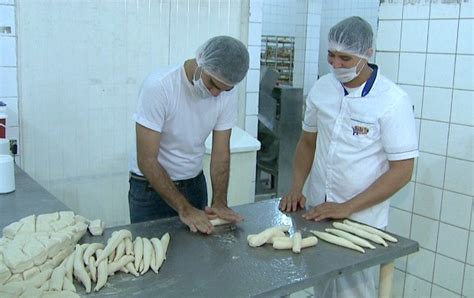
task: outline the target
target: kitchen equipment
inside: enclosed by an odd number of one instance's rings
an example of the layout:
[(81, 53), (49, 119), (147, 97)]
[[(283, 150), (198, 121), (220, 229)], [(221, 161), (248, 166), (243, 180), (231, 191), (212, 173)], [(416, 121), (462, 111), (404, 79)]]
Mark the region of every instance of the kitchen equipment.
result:
[(15, 190), (15, 185), (14, 166), (13, 157), (9, 155), (0, 155), (0, 194), (2, 194), (12, 192)]

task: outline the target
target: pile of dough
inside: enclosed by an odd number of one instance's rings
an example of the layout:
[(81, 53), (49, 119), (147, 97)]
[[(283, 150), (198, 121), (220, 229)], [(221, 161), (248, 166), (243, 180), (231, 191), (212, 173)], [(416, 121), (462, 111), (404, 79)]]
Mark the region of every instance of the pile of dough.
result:
[[(30, 215), (3, 228), (3, 236), (0, 240), (0, 296), (34, 296), (49, 295), (49, 280), (59, 274), (56, 270), (74, 250), (76, 243), (85, 233), (87, 229), (87, 219), (70, 211), (63, 211), (46, 214)], [(46, 292), (40, 295), (38, 291)], [(52, 284), (57, 288), (57, 284)]]
[(386, 247), (388, 246), (385, 240), (392, 242), (397, 242), (398, 240), (394, 237), (386, 233), (372, 227), (350, 221), (346, 219), (342, 222), (332, 222), (335, 229), (331, 228), (324, 229), (328, 233), (317, 231), (310, 231), (319, 238), (326, 241), (337, 245), (356, 250), (365, 254), (365, 251), (362, 247), (373, 249), (376, 247), (366, 240), (369, 240)]
[(290, 237), (284, 233), (289, 231), (290, 225), (281, 225), (279, 226), (271, 227), (257, 234), (251, 234), (247, 236), (248, 245), (252, 247), (257, 247), (262, 245), (266, 243), (272, 244), (274, 249), (291, 249), (295, 253), (300, 253), (302, 248), (312, 247), (316, 245), (318, 241), (316, 237), (312, 236), (303, 238), (301, 232), (296, 232)]
[(105, 227), (105, 225), (103, 221), (99, 219), (94, 220), (90, 221), (88, 228), (89, 232), (94, 236), (98, 236), (102, 235)]

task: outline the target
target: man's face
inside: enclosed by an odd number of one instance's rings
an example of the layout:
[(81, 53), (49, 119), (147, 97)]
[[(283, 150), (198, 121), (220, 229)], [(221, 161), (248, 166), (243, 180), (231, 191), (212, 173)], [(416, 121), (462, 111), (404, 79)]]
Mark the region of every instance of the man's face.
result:
[(204, 70), (203, 69), (202, 75), (201, 73), (203, 83), (210, 92), (214, 97), (218, 96), (221, 92), (225, 91), (229, 91), (233, 89), (233, 86), (226, 85), (215, 78), (213, 77)]
[(363, 66), (363, 63), (359, 63), (360, 60), (361, 58), (347, 53), (330, 50), (328, 50), (328, 63), (333, 66), (332, 67), (336, 69), (339, 68), (351, 68), (359, 64), (358, 69), (356, 69), (357, 73)]

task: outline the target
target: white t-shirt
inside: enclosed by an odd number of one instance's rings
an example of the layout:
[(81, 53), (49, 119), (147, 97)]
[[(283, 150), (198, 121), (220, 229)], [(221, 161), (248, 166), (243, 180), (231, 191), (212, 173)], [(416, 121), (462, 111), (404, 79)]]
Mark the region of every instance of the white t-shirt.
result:
[[(318, 132), (315, 157), (307, 185), (307, 197), (310, 205), (318, 205), (325, 201), (342, 203), (352, 198), (366, 189), (390, 168), (388, 162), (418, 157), (418, 141), (412, 104), (407, 94), (395, 84), (378, 73), (377, 66), (373, 65), (374, 70), (372, 76), (365, 84), (347, 94), (339, 81), (330, 73), (320, 78), (315, 84), (308, 95), (303, 127), (304, 132)], [(381, 228), (388, 224), (389, 199), (369, 208), (353, 214), (350, 218)]]
[[(222, 92), (216, 97), (202, 98), (198, 96), (191, 82), (187, 79), (183, 65), (178, 65), (168, 72), (156, 71), (148, 76), (142, 86), (139, 94), (137, 110), (133, 119), (139, 124), (150, 129), (161, 133), (160, 146), (158, 157), (158, 161), (165, 169), (172, 180), (180, 180), (187, 179), (197, 176), (202, 169), (202, 161), (205, 151), (205, 140), (213, 130), (219, 131), (230, 129), (236, 124), (237, 114), (237, 99), (235, 89), (227, 92)], [(137, 174), (142, 175), (138, 167), (136, 149), (131, 158), (131, 171)]]

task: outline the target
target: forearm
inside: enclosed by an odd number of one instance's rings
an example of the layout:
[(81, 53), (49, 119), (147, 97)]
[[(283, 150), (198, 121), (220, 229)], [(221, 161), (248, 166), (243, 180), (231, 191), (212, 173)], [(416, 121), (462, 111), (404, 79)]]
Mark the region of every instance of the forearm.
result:
[(371, 207), (384, 201), (389, 198), (409, 182), (411, 178), (413, 167), (413, 160), (406, 160), (404, 165), (392, 167), (364, 191), (345, 203), (349, 208), (351, 214)]
[(179, 191), (176, 187), (164, 168), (158, 162), (155, 157), (153, 160), (139, 160), (139, 166), (140, 170), (144, 175), (155, 191), (157, 191), (161, 196), (175, 211), (179, 212), (191, 206), (187, 200)]
[(225, 153), (223, 154), (219, 154), (219, 156), (215, 156), (211, 157), (210, 172), (211, 176), (212, 192), (212, 205), (220, 205), (227, 206), (227, 194), (229, 178), (230, 164), (230, 153)]

